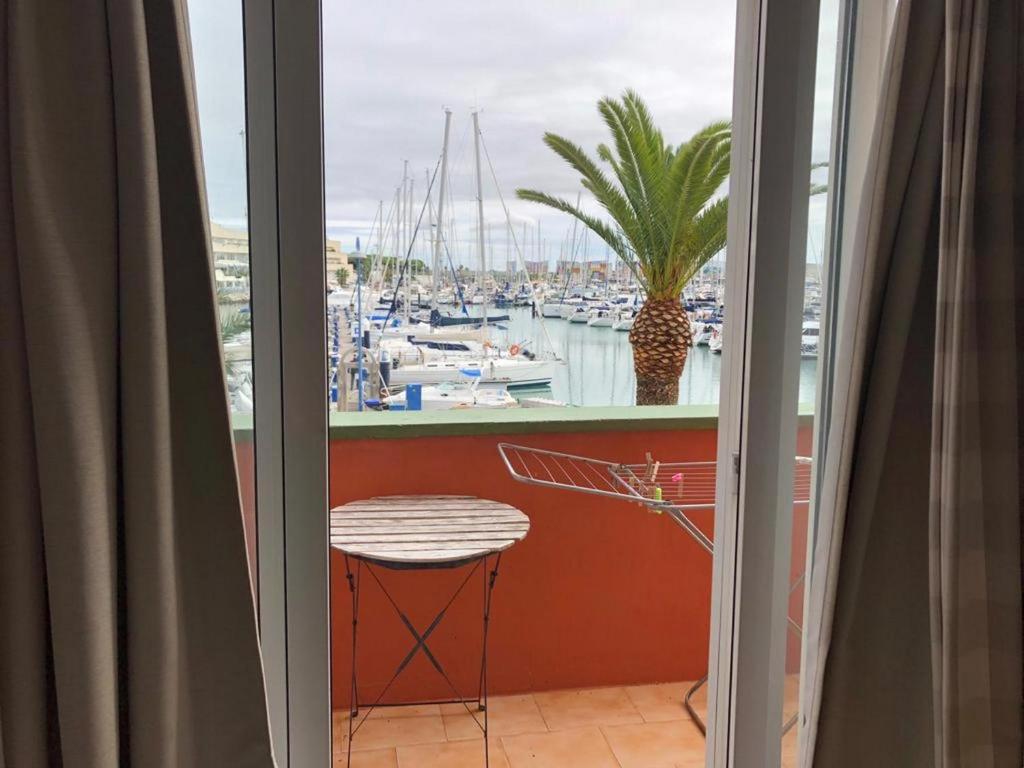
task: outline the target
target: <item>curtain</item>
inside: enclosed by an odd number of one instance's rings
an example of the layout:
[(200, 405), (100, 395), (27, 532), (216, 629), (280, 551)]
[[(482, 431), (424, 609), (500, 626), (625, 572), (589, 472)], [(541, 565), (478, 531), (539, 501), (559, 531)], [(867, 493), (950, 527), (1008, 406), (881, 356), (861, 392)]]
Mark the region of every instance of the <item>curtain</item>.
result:
[(272, 765), (263, 681), (219, 346), (185, 0), (0, 0), (0, 766), (263, 766)]
[(840, 314), (835, 389), (818, 504), (819, 530), (812, 582), (801, 752), (806, 765), (830, 767), (888, 765), (905, 767), (1018, 766), (1022, 764), (1021, 484), (1024, 311), (1024, 7), (1016, 0), (901, 0), (895, 18), (869, 168), (853, 252), (844, 255), (847, 287)]

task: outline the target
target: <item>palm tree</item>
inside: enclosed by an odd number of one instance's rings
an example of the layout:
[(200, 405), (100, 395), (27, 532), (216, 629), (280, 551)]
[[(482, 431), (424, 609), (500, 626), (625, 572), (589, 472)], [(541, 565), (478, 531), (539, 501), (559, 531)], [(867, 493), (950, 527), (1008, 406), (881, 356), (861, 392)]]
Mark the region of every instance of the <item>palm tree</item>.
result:
[(611, 177), (581, 147), (554, 133), (545, 133), (543, 142), (582, 176), (582, 183), (609, 215), (613, 223), (587, 213), (569, 201), (535, 190), (517, 189), (517, 196), (571, 214), (605, 241), (630, 269), (648, 296), (628, 336), (634, 353), (638, 405), (678, 403), (678, 384), (692, 340), (689, 322), (679, 300), (683, 289), (706, 262), (726, 245), (727, 198), (715, 197), (729, 173), (731, 128), (728, 122), (714, 122), (677, 147), (667, 144), (641, 97), (628, 89), (619, 100), (603, 98), (596, 107), (612, 136), (612, 146), (599, 144), (596, 157), (611, 170)]

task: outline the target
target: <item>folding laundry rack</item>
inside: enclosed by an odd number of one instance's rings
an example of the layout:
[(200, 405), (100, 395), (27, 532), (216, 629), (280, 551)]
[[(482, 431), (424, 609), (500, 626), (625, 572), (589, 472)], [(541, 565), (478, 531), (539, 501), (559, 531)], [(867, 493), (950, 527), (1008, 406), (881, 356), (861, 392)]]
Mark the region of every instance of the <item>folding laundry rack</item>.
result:
[[(511, 476), (523, 483), (591, 494), (639, 504), (656, 513), (664, 514), (686, 531), (704, 550), (713, 556), (714, 542), (691, 518), (693, 512), (715, 510), (716, 462), (656, 462), (648, 452), (645, 463), (626, 464), (500, 442), (498, 450)], [(793, 495), (794, 506), (809, 504), (811, 485), (811, 459), (798, 456), (795, 460)], [(688, 689), (684, 697), (684, 706), (702, 733), (706, 732), (704, 723), (692, 705), (692, 697), (708, 680), (706, 674)], [(803, 628), (791, 616), (787, 616), (789, 629), (799, 636)], [(796, 713), (783, 725), (783, 735), (798, 721)], [(790, 595), (800, 587), (804, 578), (802, 574), (790, 585)]]

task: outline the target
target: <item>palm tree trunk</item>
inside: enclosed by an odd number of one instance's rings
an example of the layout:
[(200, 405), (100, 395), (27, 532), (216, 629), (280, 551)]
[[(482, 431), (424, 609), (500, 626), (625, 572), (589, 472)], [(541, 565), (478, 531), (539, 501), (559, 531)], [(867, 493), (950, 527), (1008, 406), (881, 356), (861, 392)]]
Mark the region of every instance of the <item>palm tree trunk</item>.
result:
[(628, 339), (632, 346), (637, 387), (636, 396), (638, 405), (674, 405), (678, 403), (679, 381), (692, 341), (692, 336), (689, 321), (678, 299), (648, 300), (639, 311)]

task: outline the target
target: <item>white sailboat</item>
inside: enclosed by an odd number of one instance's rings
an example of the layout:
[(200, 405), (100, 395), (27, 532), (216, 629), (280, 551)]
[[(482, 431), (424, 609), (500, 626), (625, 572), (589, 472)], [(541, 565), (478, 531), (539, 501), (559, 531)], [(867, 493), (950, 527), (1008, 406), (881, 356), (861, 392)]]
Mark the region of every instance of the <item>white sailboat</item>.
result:
[(612, 327), (616, 319), (616, 313), (611, 306), (602, 304), (590, 309), (587, 324), (591, 327)]
[[(486, 291), (487, 268), (479, 135), (478, 113), (473, 112), (473, 121), (477, 195), (477, 244), (481, 269), (474, 297), (483, 305), (482, 327), (477, 339), (444, 339), (435, 331), (417, 327), (403, 339), (396, 338), (402, 329), (387, 329), (393, 338), (380, 338), (381, 349), (387, 349), (395, 363), (390, 375), (390, 385), (399, 387), (414, 383), (429, 385), (463, 380), (467, 375), (478, 377), (481, 384), (503, 384), (509, 386), (543, 386), (551, 383), (560, 361), (539, 359), (514, 344), (507, 350), (497, 348), (489, 341), (487, 312), (488, 299)], [(447, 151), (448, 131), (446, 127), (441, 164), (441, 185), (444, 189), (447, 171)], [(435, 258), (440, 261), (441, 244), (435, 241)], [(440, 217), (436, 229), (439, 239), (444, 228)], [(443, 213), (443, 206), (439, 203), (439, 215)]]
[(618, 331), (628, 331), (632, 330), (636, 318), (637, 310), (630, 308), (625, 308), (618, 311), (612, 325), (613, 330)]
[(707, 343), (710, 353), (721, 354), (723, 345), (723, 335), (721, 325), (713, 329), (710, 337)]
[(571, 323), (578, 323), (583, 324), (588, 322), (590, 315), (590, 307), (585, 303), (581, 303), (572, 307), (572, 311), (565, 315), (566, 319)]
[(801, 357), (807, 359), (815, 358), (818, 356), (820, 335), (820, 321), (812, 321), (808, 320), (803, 322), (801, 336)]
[(541, 313), (544, 318), (562, 318), (562, 311), (563, 303), (558, 299), (551, 301), (545, 301), (541, 307)]
[[(428, 411), (474, 409), (502, 409), (518, 407), (518, 403), (504, 387), (484, 387), (474, 382), (448, 382), (422, 387), (421, 398), (422, 410)], [(398, 406), (404, 408), (407, 404), (405, 391), (382, 398), (382, 402), (391, 407)]]
[(513, 387), (540, 386), (550, 385), (556, 371), (557, 361), (524, 359), (517, 357), (500, 357), (485, 359), (461, 359), (445, 358), (425, 361), (421, 363), (409, 365), (400, 364), (391, 371), (390, 385), (398, 387), (413, 383), (429, 384), (461, 380), (468, 372), (479, 375), (482, 384), (502, 384)]

